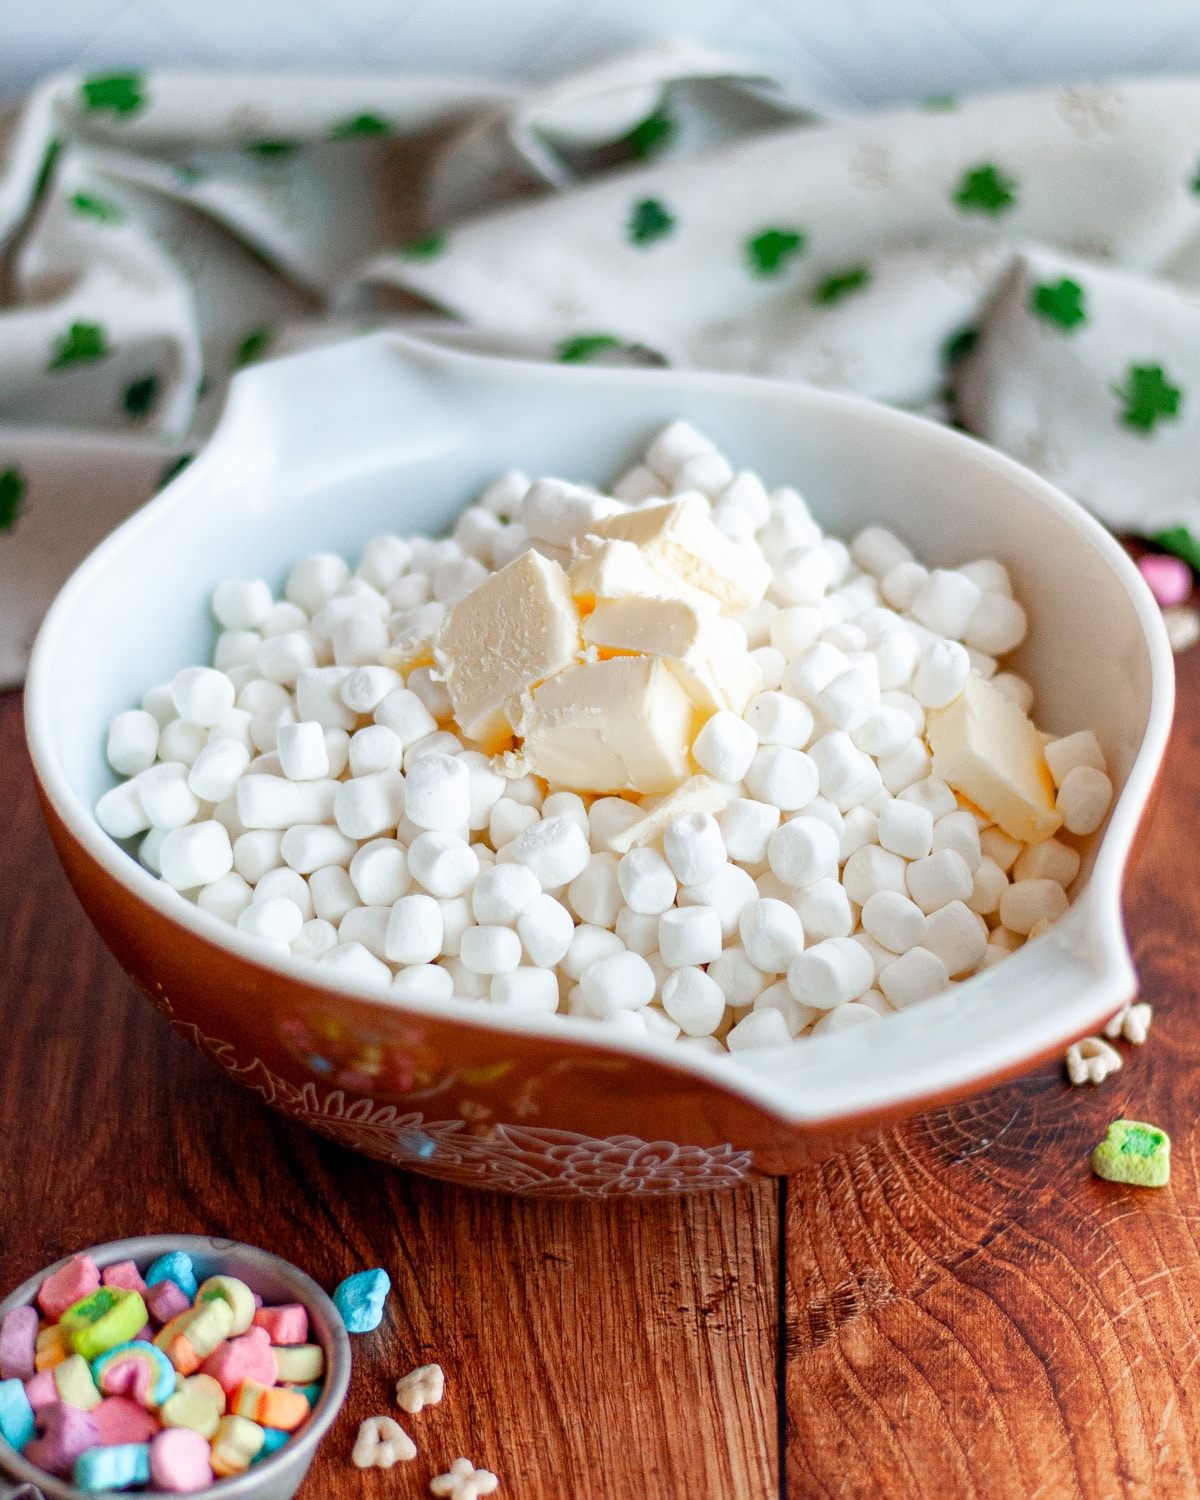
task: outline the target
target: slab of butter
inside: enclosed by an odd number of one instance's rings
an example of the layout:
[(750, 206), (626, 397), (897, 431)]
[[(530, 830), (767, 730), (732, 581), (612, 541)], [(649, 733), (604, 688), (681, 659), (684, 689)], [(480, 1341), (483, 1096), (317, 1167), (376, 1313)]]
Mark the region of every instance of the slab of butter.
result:
[(655, 567), (633, 542), (615, 539), (602, 540), (593, 535), (584, 539), (569, 570), (571, 589), (582, 614), (592, 610), (599, 599), (619, 599), (631, 596), (683, 599), (699, 608), (720, 609), (719, 601), (712, 596)]
[(621, 598), (599, 598), (581, 626), (584, 643), (604, 653), (630, 652), (660, 655), (698, 708), (706, 716), (724, 708), (740, 715), (752, 696), (762, 688), (761, 671), (746, 649), (744, 632), (735, 624), (707, 609), (700, 609), (681, 599), (631, 595)]
[(630, 655), (571, 666), (542, 682), (524, 697), (516, 731), (523, 742), (520, 750), (505, 756), (503, 770), (508, 775), (534, 773), (556, 788), (585, 792), (630, 791), (645, 794), (670, 792), (691, 774), (690, 746), (695, 734), (694, 709), (690, 699), (664, 663), (656, 657)]
[(598, 538), (631, 541), (654, 567), (716, 598), (723, 612), (738, 613), (752, 608), (761, 601), (773, 576), (766, 561), (734, 543), (713, 523), (701, 506), (690, 500), (673, 500), (602, 519), (591, 530)]
[(1039, 843), (1054, 835), (1063, 820), (1055, 809), (1054, 783), (1045, 760), (1043, 736), (1021, 710), (973, 671), (961, 693), (948, 707), (926, 713), (926, 736), (933, 756), (932, 773), (974, 803), (1010, 837), (1025, 843)]
[(559, 564), (530, 549), (487, 579), (455, 605), (444, 622), (434, 650), (435, 661), (449, 693), (457, 723), (467, 737), (479, 742), (490, 754), (502, 749), (515, 731), (513, 706), (527, 689), (578, 661), (580, 653), (579, 617), (566, 573)]

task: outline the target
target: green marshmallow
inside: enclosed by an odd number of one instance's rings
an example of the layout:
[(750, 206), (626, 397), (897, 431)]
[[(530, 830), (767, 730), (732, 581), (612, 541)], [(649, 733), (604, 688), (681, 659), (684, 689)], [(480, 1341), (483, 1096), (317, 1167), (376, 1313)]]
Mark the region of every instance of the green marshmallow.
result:
[(1168, 1184), (1170, 1172), (1170, 1138), (1165, 1132), (1148, 1123), (1119, 1119), (1108, 1126), (1105, 1139), (1095, 1147), (1091, 1159), (1093, 1172), (1104, 1179), (1149, 1187), (1158, 1187)]
[(71, 1347), (89, 1361), (119, 1345), (133, 1340), (148, 1322), (147, 1309), (139, 1291), (124, 1288), (103, 1286), (65, 1309), (59, 1322), (68, 1330)]

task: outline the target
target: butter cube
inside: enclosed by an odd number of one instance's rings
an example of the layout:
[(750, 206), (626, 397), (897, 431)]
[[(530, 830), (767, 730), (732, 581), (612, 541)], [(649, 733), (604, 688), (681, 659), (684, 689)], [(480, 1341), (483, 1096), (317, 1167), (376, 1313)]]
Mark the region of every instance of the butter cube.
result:
[(761, 689), (761, 671), (746, 650), (744, 634), (738, 626), (707, 609), (699, 610), (681, 599), (631, 596), (614, 599), (599, 598), (592, 613), (583, 621), (582, 634), (585, 645), (596, 647), (602, 653), (633, 652), (660, 655), (700, 712), (707, 716), (723, 708), (740, 715), (752, 696)]
[(578, 660), (580, 652), (579, 619), (566, 574), (559, 564), (530, 549), (489, 578), (456, 604), (442, 626), (434, 651), (435, 661), (447, 688), (458, 725), (468, 738), (478, 741), (490, 754), (501, 750), (512, 735), (522, 693)]
[(1010, 837), (1026, 844), (1037, 844), (1052, 836), (1063, 822), (1055, 807), (1054, 785), (1044, 752), (1044, 738), (1018, 706), (972, 671), (960, 695), (944, 708), (927, 713), (926, 736), (933, 755), (932, 773), (971, 801)]
[(665, 598), (682, 598), (698, 607), (716, 609), (718, 603), (710, 594), (690, 587), (677, 578), (656, 568), (632, 542), (614, 539), (604, 540), (589, 535), (585, 540), (569, 572), (571, 588), (582, 614), (592, 610), (599, 599), (617, 599), (633, 596)]
[(771, 570), (764, 560), (731, 541), (696, 503), (677, 499), (596, 521), (591, 531), (599, 538), (631, 541), (654, 567), (714, 597), (723, 612), (738, 613), (752, 608), (761, 601), (771, 580)]
[(584, 792), (631, 791), (644, 794), (669, 792), (691, 774), (689, 750), (694, 734), (694, 713), (690, 700), (663, 662), (652, 656), (621, 656), (570, 666), (537, 686), (526, 696), (516, 729), (523, 742), (517, 755), (505, 757), (508, 774), (534, 773), (558, 788)]

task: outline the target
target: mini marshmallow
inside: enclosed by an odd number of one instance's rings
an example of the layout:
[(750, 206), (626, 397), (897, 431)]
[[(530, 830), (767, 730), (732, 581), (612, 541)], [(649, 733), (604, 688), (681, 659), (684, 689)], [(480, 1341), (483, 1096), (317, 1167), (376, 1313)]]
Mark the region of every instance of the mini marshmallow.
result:
[(878, 764), (878, 773), (885, 788), (894, 796), (898, 796), (911, 785), (921, 780), (929, 778), (932, 761), (929, 751), (920, 738), (914, 737), (905, 749), (893, 756), (881, 758)]
[(666, 859), (654, 849), (647, 847), (634, 849), (622, 856), (617, 867), (617, 877), (619, 888), (627, 906), (637, 913), (655, 916), (666, 911), (675, 900), (677, 889), (676, 877)]
[(759, 864), (766, 860), (770, 838), (780, 824), (780, 810), (773, 805), (748, 798), (733, 798), (720, 813), (719, 822), (722, 840), (729, 858), (748, 865)]
[(914, 618), (936, 634), (952, 641), (961, 641), (983, 596), (978, 584), (961, 572), (936, 568), (928, 576), (914, 596), (909, 608)]
[(178, 891), (212, 884), (231, 872), (233, 865), (233, 854), (227, 830), (219, 823), (208, 820), (169, 830), (158, 851), (162, 878)]
[(881, 785), (881, 772), (873, 760), (854, 745), (847, 732), (835, 730), (822, 736), (810, 747), (809, 755), (818, 775), (820, 792), (843, 812), (867, 800), (877, 792)]
[(692, 755), (699, 766), (717, 779), (732, 782), (740, 782), (749, 768), (758, 747), (758, 737), (752, 723), (726, 710), (721, 710), (711, 716), (697, 735), (692, 746)]
[(191, 822), (199, 810), (200, 802), (188, 785), (188, 768), (181, 763), (172, 761), (154, 766), (139, 775), (134, 783), (141, 806), (149, 825), (161, 830), (172, 830)]
[(554, 890), (566, 885), (583, 871), (590, 857), (589, 841), (574, 822), (560, 817), (552, 817), (540, 821), (525, 830), (513, 842), (513, 856), (516, 862), (527, 866), (537, 878), (544, 890)]
[(279, 896), (252, 903), (240, 914), (237, 923), (238, 930), (251, 936), (272, 940), (288, 946), (299, 933), (305, 921), (304, 913), (298, 905), (286, 897)]
[(872, 962), (862, 947), (851, 939), (833, 938), (818, 943), (794, 959), (787, 970), (787, 982), (792, 995), (798, 1001), (815, 1009), (827, 1010), (838, 1004), (855, 999), (871, 987), (875, 976)]
[(282, 865), (282, 831), (274, 829), (249, 830), (237, 838), (233, 846), (234, 868), (253, 886), (271, 870)]
[(235, 793), (238, 782), (250, 764), (250, 754), (244, 745), (233, 739), (219, 739), (210, 742), (200, 753), (190, 769), (187, 780), (189, 789), (202, 801), (221, 802)]
[(923, 947), (916, 946), (883, 968), (879, 976), (879, 987), (893, 1007), (901, 1009), (942, 992), (948, 987), (950, 981), (945, 965), (939, 957)]
[(1024, 714), (1028, 715), (1032, 710), (1034, 699), (1033, 687), (1025, 680), (1013, 673), (1005, 672), (997, 672), (990, 680), (992, 686), (1005, 697), (1017, 705)]
[(306, 921), (290, 945), (293, 953), (312, 960), (318, 960), (338, 945), (339, 936), (337, 928), (329, 921), (318, 917), (314, 917)]
[[(746, 722), (755, 732), (763, 744), (781, 745), (798, 750), (803, 749), (812, 735), (814, 720), (812, 710), (798, 698), (786, 693), (775, 691), (764, 691), (755, 696), (747, 706), (744, 716)], [(744, 768), (740, 776), (732, 779), (739, 780), (746, 774)]]
[(664, 982), (662, 988), (662, 1003), (666, 1012), (688, 1036), (709, 1036), (721, 1022), (726, 1006), (725, 996), (718, 984), (699, 967), (689, 966), (674, 969)]
[[(342, 789), (342, 785), (331, 779), (293, 783), (282, 777), (254, 773), (252, 769), (238, 783), (236, 794), (238, 815), (246, 829), (285, 829), (296, 823), (327, 823), (334, 820), (335, 800)], [(356, 834), (352, 828), (342, 828), (351, 837), (366, 836)]]
[(1054, 740), (1048, 741), (1044, 747), (1044, 755), (1056, 788), (1060, 788), (1068, 773), (1078, 766), (1088, 766), (1102, 772), (1107, 772), (1107, 765), (1095, 734), (1089, 729)]
[(361, 900), (346, 869), (340, 865), (331, 865), (313, 871), (309, 878), (309, 888), (316, 917), (338, 925), (349, 910), (361, 904), (388, 904), (384, 902), (366, 903)]
[(481, 871), (473, 887), (471, 899), (475, 921), (485, 925), (515, 926), (522, 915), (529, 911), (542, 892), (535, 875), (524, 864), (500, 864)]
[(645, 956), (658, 952), (659, 915), (636, 912), (628, 906), (622, 906), (615, 919), (614, 930), (627, 949)]
[(268, 584), (262, 579), (247, 580), (226, 580), (216, 586), (212, 595), (211, 606), (213, 614), (225, 630), (256, 630), (267, 618), (274, 601)]
[(912, 678), (912, 695), (924, 709), (938, 709), (947, 706), (962, 690), (970, 671), (970, 660), (965, 648), (953, 640), (935, 639), (924, 649)]
[(317, 656), (308, 632), (297, 630), (264, 638), (256, 652), (254, 664), (261, 675), (270, 680), (289, 687), (295, 685), (302, 674), (317, 667)]
[(878, 1019), (879, 1013), (875, 1008), (860, 1001), (841, 1004), (828, 1011), (816, 1021), (812, 1028), (811, 1035), (816, 1037), (856, 1028), (861, 1025)]
[(468, 768), (460, 763), (456, 756), (433, 753), (421, 757), (407, 771), (404, 793), (404, 812), (412, 822), (425, 829), (450, 830), (467, 825), (470, 813), (470, 781)]
[(793, 907), (779, 900), (767, 899), (747, 903), (739, 916), (739, 932), (747, 957), (758, 969), (772, 973), (784, 973), (794, 958), (804, 951), (805, 934), (800, 917)]
[(1099, 827), (1107, 813), (1113, 794), (1112, 782), (1104, 772), (1088, 765), (1078, 764), (1068, 771), (1060, 784), (1056, 801), (1056, 809), (1063, 818), (1063, 825), (1068, 832), (1079, 835), (1091, 834)]
[(538, 894), (518, 917), (516, 924), (518, 935), (531, 962), (537, 966), (549, 968), (560, 963), (566, 958), (574, 940), (576, 929), (570, 911), (549, 894)]
[(681, 466), (692, 458), (717, 452), (715, 443), (700, 433), (691, 423), (681, 419), (673, 422), (659, 432), (646, 450), (645, 465), (668, 484), (672, 483)]
[(95, 816), (102, 829), (115, 839), (129, 838), (150, 828), (150, 820), (142, 804), (139, 792), (139, 778), (119, 784), (102, 795), (95, 807)]
[(208, 743), (209, 730), (178, 717), (162, 729), (158, 742), (158, 756), (161, 762), (178, 762), (190, 768)]
[(507, 796), (502, 796), (494, 804), (489, 815), (488, 836), (495, 848), (499, 849), (510, 843), (541, 820), (539, 810), (518, 802)]
[(1055, 922), (1065, 914), (1069, 903), (1065, 892), (1056, 880), (1048, 879), (1025, 879), (1013, 881), (1002, 893), (999, 904), (1000, 919), (1004, 927), (1015, 933), (1028, 935), (1035, 924), (1042, 920)]
[(974, 872), (972, 892), (966, 903), (972, 911), (980, 915), (986, 916), (997, 913), (1000, 899), (1009, 882), (1006, 873), (989, 857), (983, 856)]
[(713, 908), (701, 905), (672, 908), (662, 913), (658, 925), (658, 949), (666, 966), (672, 969), (707, 964), (719, 957), (722, 946), (722, 924), (718, 912)]
[(461, 895), (472, 887), (479, 873), (479, 859), (473, 849), (458, 835), (445, 832), (431, 831), (419, 835), (408, 847), (408, 863), (410, 874), (432, 895), (443, 898), (453, 898)]
[(1078, 872), (1081, 861), (1080, 853), (1052, 837), (1039, 844), (1023, 848), (1012, 866), (1013, 880), (1051, 878), (1068, 890)]
[(972, 874), (976, 871), (982, 858), (979, 831), (974, 815), (964, 810), (945, 814), (934, 823), (932, 853), (947, 848), (955, 849), (963, 858)]
[(140, 708), (118, 713), (110, 723), (106, 744), (106, 755), (110, 765), (121, 775), (133, 776), (149, 768), (154, 762), (157, 754), (160, 726), (153, 715)]
[(490, 996), (492, 1003), (530, 1012), (554, 1013), (558, 1009), (560, 997), (557, 977), (551, 969), (524, 966), (508, 972), (492, 974), (490, 986)]
[(235, 924), (242, 911), (252, 903), (253, 889), (237, 871), (231, 871), (216, 881), (206, 885), (198, 892), (196, 899), (198, 908), (231, 924)]
[(818, 641), (790, 663), (785, 671), (783, 682), (785, 691), (801, 699), (813, 709), (823, 690), (851, 665), (845, 653), (823, 641)]
[(779, 745), (762, 745), (755, 753), (750, 766), (745, 775), (745, 784), (752, 797), (786, 811), (802, 809), (817, 794), (819, 783), (819, 770), (813, 759), (802, 751)]
[(351, 777), (358, 777), (399, 769), (404, 758), (405, 747), (401, 739), (392, 729), (380, 724), (373, 724), (359, 730), (349, 739), (348, 752), (348, 761)]
[(696, 454), (682, 463), (672, 479), (672, 489), (674, 494), (688, 493), (697, 490), (710, 499), (720, 494), (731, 482), (733, 475), (731, 464), (719, 452)]
[(767, 857), (771, 870), (787, 887), (804, 887), (835, 874), (837, 869), (839, 842), (837, 834), (820, 819), (801, 815), (785, 823), (772, 834), (768, 843)]
[(925, 777), (910, 784), (897, 794), (900, 801), (913, 803), (926, 809), (935, 821), (958, 810), (958, 804), (953, 792), (944, 782), (932, 777)]
[(387, 959), (387, 936), (391, 915), (391, 908), (379, 906), (354, 906), (346, 913), (338, 927), (338, 936), (341, 943), (358, 943), (379, 960)]
[(321, 966), (335, 971), (339, 978), (354, 980), (370, 985), (375, 988), (389, 988), (394, 977), (387, 964), (370, 953), (364, 946), (356, 942), (340, 942), (337, 946), (321, 956), (317, 961)]
[(281, 724), (277, 732), (276, 746), (284, 776), (295, 781), (315, 780), (330, 776), (329, 754), (324, 735), (324, 727), (314, 719), (293, 724)]
[(340, 666), (353, 668), (374, 663), (389, 644), (388, 626), (373, 614), (361, 610), (341, 620), (333, 628), (332, 637), (334, 661)]
[(799, 657), (817, 642), (825, 626), (820, 610), (812, 607), (797, 607), (781, 608), (772, 616), (770, 628), (770, 643), (789, 663)]
[(366, 905), (391, 905), (408, 891), (411, 883), (407, 851), (398, 841), (390, 839), (374, 839), (358, 847), (349, 864), (349, 878), (359, 899)]
[(579, 980), (584, 997), (594, 1014), (602, 1016), (621, 1009), (636, 1010), (649, 1003), (654, 997), (656, 986), (654, 974), (646, 960), (639, 955), (624, 951), (594, 961), (583, 970)]
[(387, 927), (384, 945), (386, 958), (396, 964), (416, 964), (430, 962), (439, 955), (444, 934), (442, 914), (437, 902), (432, 896), (425, 894), (410, 894), (400, 898), (393, 904)]
[(984, 592), (971, 617), (962, 639), (968, 647), (993, 657), (1002, 656), (1015, 649), (1024, 640), (1027, 630), (1027, 616), (1021, 605), (1012, 598), (996, 592)]
[(320, 610), (348, 578), (351, 571), (344, 559), (334, 554), (325, 553), (308, 556), (295, 564), (288, 576), (284, 591), (287, 600), (305, 610), (311, 615)]
[(314, 915), (310, 890), (304, 878), (289, 868), (279, 867), (263, 876), (254, 889), (255, 902), (278, 897), (285, 897), (293, 901), (300, 909), (306, 921)]
[(357, 851), (357, 843), (334, 826), (322, 824), (295, 824), (283, 833), (280, 850), (286, 865), (302, 875), (308, 875), (322, 867), (336, 865), (348, 866)]
[(909, 801), (892, 799), (879, 812), (878, 841), (883, 848), (910, 860), (925, 858), (931, 851), (935, 825), (932, 815), (924, 808)]
[(983, 961), (988, 940), (986, 924), (961, 901), (952, 901), (930, 914), (926, 920), (926, 929), (920, 945), (940, 958), (951, 978), (960, 977), (973, 971)]
[(908, 894), (906, 882), (907, 865), (902, 857), (877, 845), (866, 845), (852, 854), (843, 867), (842, 884), (850, 900), (862, 907), (877, 891), (891, 890), (903, 895)]
[(792, 902), (800, 918), (806, 937), (814, 942), (827, 938), (849, 936), (854, 929), (854, 917), (849, 898), (837, 878), (827, 878), (816, 882), (793, 893)]
[(355, 778), (341, 783), (332, 783), (336, 788), (333, 805), (333, 816), (340, 830), (350, 838), (358, 840), (369, 839), (397, 827), (402, 816), (412, 813), (405, 800), (411, 792), (412, 780), (393, 770)]
[(926, 915), (953, 901), (967, 901), (972, 894), (973, 882), (971, 871), (960, 853), (952, 849), (943, 849), (935, 853), (911, 863), (906, 870), (907, 893)]
[(815, 708), (820, 718), (837, 729), (851, 731), (862, 725), (879, 706), (880, 688), (877, 668), (874, 659), (868, 655), (863, 660), (855, 662), (831, 681), (817, 696)]
[(208, 667), (188, 667), (177, 673), (170, 685), (171, 698), (179, 717), (188, 723), (204, 727), (210, 727), (220, 722), (234, 706), (236, 694), (233, 684), (224, 673)]
[(390, 984), (390, 995), (402, 1000), (441, 1001), (450, 999), (454, 992), (454, 980), (447, 970), (435, 964), (408, 966), (395, 975)]
[(618, 857), (609, 851), (592, 854), (586, 867), (569, 885), (566, 894), (571, 908), (583, 922), (611, 928), (624, 904), (622, 891), (618, 878)]
[[(323, 727), (341, 729), (348, 732), (355, 728), (357, 720), (355, 712), (347, 707), (341, 697), (342, 686), (350, 675), (349, 668), (338, 666), (314, 667), (299, 674), (295, 684), (295, 710), (299, 722), (310, 720), (320, 723)], [(263, 709), (273, 706), (268, 702)]]
[(920, 657), (920, 646), (913, 632), (903, 624), (897, 624), (885, 630), (874, 644), (873, 650), (881, 693), (903, 688), (910, 682)]
[(846, 811), (839, 840), (839, 862), (844, 863), (861, 848), (877, 842), (878, 832), (878, 814), (860, 803)]
[(278, 601), (271, 606), (259, 629), (264, 639), (307, 629), (310, 622), (308, 613), (297, 605), (289, 601)]
[(896, 954), (901, 954), (924, 941), (927, 922), (926, 916), (914, 902), (894, 890), (885, 890), (874, 893), (863, 905), (861, 919), (864, 930), (883, 947)]
[(511, 928), (502, 926), (477, 925), (468, 929), (462, 934), (459, 955), (464, 966), (475, 973), (491, 975), (512, 971), (518, 967), (522, 954), (521, 938)]
[(681, 885), (696, 885), (713, 878), (726, 862), (727, 855), (716, 820), (708, 813), (695, 812), (684, 814), (672, 820), (663, 833), (663, 848), (665, 859)]

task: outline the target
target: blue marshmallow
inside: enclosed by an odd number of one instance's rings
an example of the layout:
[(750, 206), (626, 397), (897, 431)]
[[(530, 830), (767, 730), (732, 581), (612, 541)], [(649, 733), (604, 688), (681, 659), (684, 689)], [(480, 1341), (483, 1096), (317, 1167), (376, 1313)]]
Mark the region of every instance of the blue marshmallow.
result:
[(20, 1453), (33, 1438), (35, 1433), (35, 1421), (33, 1411), (25, 1392), (23, 1384), (18, 1378), (0, 1381), (0, 1435)]
[(172, 1251), (154, 1260), (145, 1273), (143, 1278), (148, 1288), (165, 1280), (173, 1280), (190, 1300), (194, 1300), (198, 1290), (198, 1283), (193, 1268), (191, 1257), (184, 1251)]
[(347, 1277), (334, 1291), (333, 1300), (349, 1333), (362, 1333), (375, 1329), (382, 1320), (384, 1302), (390, 1289), (390, 1279), (386, 1271), (376, 1268)]
[(127, 1443), (88, 1449), (76, 1460), (72, 1477), (75, 1487), (88, 1492), (126, 1489), (150, 1483), (150, 1450), (148, 1444)]
[(286, 1445), (292, 1434), (284, 1430), (267, 1427), (264, 1430), (264, 1439), (258, 1453), (251, 1463), (256, 1464), (268, 1458)]

